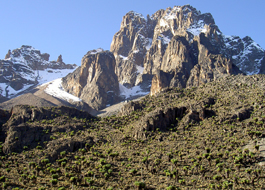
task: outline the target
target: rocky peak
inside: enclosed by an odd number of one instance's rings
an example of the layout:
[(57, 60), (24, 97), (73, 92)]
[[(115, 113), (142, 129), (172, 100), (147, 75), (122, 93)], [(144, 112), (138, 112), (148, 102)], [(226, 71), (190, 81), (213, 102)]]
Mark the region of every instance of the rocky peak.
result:
[(105, 108), (107, 105), (111, 105), (117, 102), (117, 98), (119, 94), (119, 85), (117, 77), (115, 74), (115, 64), (116, 64), (114, 55), (109, 51), (105, 51), (101, 48), (99, 49), (90, 51), (82, 58), (81, 65), (76, 71), (70, 74), (63, 78), (63, 86), (66, 91), (80, 98), (90, 106), (95, 109), (98, 110)]
[(228, 57), (230, 57), (235, 65), (243, 72), (248, 75), (263, 73), (261, 69), (262, 65), (262, 61), (264, 58), (265, 52), (263, 48), (262, 48), (248, 36), (241, 38), (238, 36), (227, 36), (223, 35), (224, 43), (225, 45), (223, 50), (224, 54), (228, 54)]
[(31, 46), (27, 45), (23, 45), (19, 48), (15, 49), (11, 52), (10, 50), (6, 57), (8, 58), (4, 59), (13, 62), (14, 64), (18, 64), (23, 65), (30, 68), (30, 69), (37, 70), (43, 70), (48, 68), (57, 69), (68, 69), (72, 68), (72, 69), (76, 66), (69, 64), (65, 64), (62, 59), (62, 55), (59, 55), (57, 61), (49, 61), (50, 54), (46, 53), (42, 53), (38, 50)]
[(10, 56), (12, 61), (19, 62), (23, 62), (27, 65), (31, 67), (31, 68), (35, 70), (38, 69), (39, 66), (42, 65), (48, 64), (48, 61), (44, 60), (43, 57), (47, 57), (47, 54), (43, 55), (41, 54), (40, 50), (37, 50), (31, 46), (26, 45), (22, 45), (21, 48), (16, 49), (12, 51), (11, 56)]
[(62, 55), (59, 55), (57, 61), (57, 63), (62, 63), (63, 62)]
[(47, 53), (42, 53), (38, 50), (28, 45), (22, 45), (21, 47), (13, 50), (9, 50), (4, 59), (0, 60), (0, 86), (1, 90), (0, 91), (3, 96), (10, 98), (10, 94), (14, 95), (20, 90), (25, 90), (30, 87), (39, 83), (40, 77), (39, 70), (52, 69), (74, 69), (76, 65), (66, 64), (62, 62), (50, 61), (49, 60), (50, 55)]
[[(129, 87), (133, 87), (136, 83), (139, 74), (153, 74), (160, 66), (166, 49), (171, 39), (175, 36), (184, 36), (189, 41), (202, 32), (207, 32), (207, 30), (211, 31), (210, 25), (214, 26), (215, 23), (211, 13), (202, 14), (190, 5), (186, 5), (184, 6), (176, 6), (172, 8), (162, 9), (153, 14), (150, 18), (149, 14), (146, 20), (141, 14), (131, 11), (124, 16), (122, 21), (120, 30), (114, 36), (111, 45), (111, 49), (116, 59), (116, 66), (115, 71), (118, 77), (120, 83)], [(144, 67), (144, 73), (139, 73), (137, 67)]]
[(176, 6), (172, 8), (170, 7), (163, 11), (160, 10), (152, 16), (152, 18), (157, 20), (157, 24), (155, 28), (155, 32), (154, 37), (156, 39), (158, 35), (166, 31), (170, 31), (171, 32), (173, 36), (178, 34), (184, 31), (187, 31), (193, 35), (198, 35), (197, 33), (204, 30), (204, 25), (208, 25), (215, 24), (214, 20), (211, 14), (210, 13), (200, 14), (202, 13), (189, 5), (186, 5), (182, 6)]
[(11, 50), (9, 48), (7, 55), (6, 53), (5, 59), (9, 59), (11, 55)]
[(142, 14), (132, 11), (129, 12), (124, 16), (122, 20), (120, 29), (121, 29), (128, 26), (129, 25), (131, 27), (140, 27), (142, 25), (146, 24), (146, 20)]
[[(253, 74), (263, 72), (261, 68), (263, 64), (264, 50), (249, 37), (242, 38), (231, 36), (225, 36), (219, 29), (210, 13), (202, 13), (190, 5), (183, 6), (178, 6), (170, 7), (165, 10), (161, 9), (156, 12), (151, 16), (148, 15), (146, 19), (140, 14), (131, 11), (124, 16), (122, 21), (120, 30), (114, 35), (111, 45), (111, 51), (114, 55), (116, 60), (115, 72), (120, 83), (130, 88), (138, 84), (138, 80), (142, 75), (155, 76), (158, 81), (161, 77), (157, 76), (157, 69), (169, 74), (168, 79), (170, 86), (184, 87), (189, 86), (196, 85), (214, 80), (224, 74), (235, 74), (240, 73)], [(141, 72), (138, 71), (141, 66)]]

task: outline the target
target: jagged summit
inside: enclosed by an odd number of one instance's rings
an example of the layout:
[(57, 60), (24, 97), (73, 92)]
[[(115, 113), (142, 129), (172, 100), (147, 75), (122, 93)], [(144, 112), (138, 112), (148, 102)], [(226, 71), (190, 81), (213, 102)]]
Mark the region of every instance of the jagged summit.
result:
[[(128, 12), (122, 19), (120, 30), (114, 35), (110, 50), (114, 55), (116, 59), (116, 66), (115, 71), (121, 84), (129, 88), (136, 86), (143, 83), (150, 83), (150, 81), (143, 80), (143, 78), (153, 78), (148, 76), (155, 76), (158, 70), (168, 73), (170, 86), (176, 86), (183, 87), (201, 84), (207, 81), (213, 80), (221, 76), (220, 73), (225, 74), (241, 72), (247, 74), (254, 74), (261, 73), (262, 62), (264, 55), (264, 50), (249, 37), (242, 38), (235, 36), (230, 36), (224, 35), (215, 23), (213, 16), (209, 13), (202, 13), (195, 8), (189, 5), (179, 6), (170, 7), (165, 10), (161, 9), (156, 12), (151, 16), (147, 15), (147, 19), (140, 14), (132, 11)], [(208, 64), (216, 62), (216, 66), (209, 70), (206, 66), (208, 61)], [(226, 63), (219, 64), (214, 57), (219, 57), (219, 61), (222, 60)], [(141, 68), (142, 73), (138, 69)], [(192, 76), (196, 74), (200, 76)], [(227, 68), (233, 68), (232, 70)], [(204, 73), (203, 75), (198, 73)]]
[[(100, 54), (108, 52), (101, 49), (91, 50), (82, 58), (82, 68), (64, 80), (65, 89), (79, 97), (83, 96), (91, 107), (98, 109), (110, 105), (102, 101), (107, 94), (113, 91), (118, 92), (122, 99), (133, 99), (141, 95), (147, 94), (151, 91), (151, 95), (155, 94), (163, 88), (170, 87), (177, 87), (182, 88), (201, 85), (212, 81), (227, 75), (243, 73), (244, 74), (254, 74), (264, 72), (265, 68), (264, 50), (249, 37), (242, 38), (235, 36), (230, 36), (224, 35), (215, 23), (213, 16), (209, 13), (203, 13), (188, 4), (183, 6), (178, 6), (170, 7), (165, 10), (161, 9), (150, 16), (145, 17), (141, 14), (134, 11), (131, 11), (124, 15), (120, 26), (120, 30), (116, 32), (111, 43), (110, 50), (107, 54), (111, 57), (113, 55), (115, 60), (110, 59), (115, 65), (110, 64), (109, 58), (99, 63)], [(110, 81), (116, 82), (114, 90), (108, 87), (108, 91), (102, 91), (102, 95), (97, 94), (86, 96), (93, 91), (98, 92), (98, 90), (92, 90), (99, 86), (103, 87), (103, 80), (99, 78), (95, 80), (97, 71), (95, 64), (111, 66), (110, 73), (114, 70), (117, 77), (118, 81), (110, 79), (107, 83)], [(115, 102), (110, 100), (115, 96), (108, 96), (111, 98), (107, 102)], [(112, 79), (114, 75), (106, 76)], [(74, 81), (79, 81), (76, 87)], [(85, 80), (87, 76), (89, 80)], [(77, 87), (79, 85), (83, 87)]]
[[(50, 54), (46, 53), (42, 53), (38, 50), (31, 46), (27, 45), (22, 45), (21, 47), (13, 50), (9, 50), (4, 59), (0, 59), (0, 91), (1, 95), (7, 98), (11, 98), (15, 96), (19, 93), (35, 85), (50, 81), (54, 79), (54, 77), (59, 78), (61, 73), (58, 69), (62, 70), (68, 70), (69, 73), (75, 69), (76, 65), (66, 64), (63, 62), (62, 55), (59, 56), (57, 61), (49, 61)], [(57, 73), (57, 77), (53, 75), (53, 69), (57, 69)], [(46, 75), (49, 73), (49, 76)]]
[(99, 53), (104, 51), (104, 49), (100, 48), (96, 49), (93, 50), (89, 51), (88, 51), (86, 55), (90, 55), (89, 54), (91, 55)]
[(27, 45), (22, 45), (21, 47), (13, 50), (12, 52), (9, 50), (4, 60), (6, 60), (19, 64), (23, 64), (30, 67), (31, 69), (36, 70), (43, 70), (48, 68), (61, 69), (72, 69), (76, 66), (69, 64), (66, 65), (63, 61), (62, 56), (63, 55), (59, 55), (57, 61), (49, 61), (50, 55), (47, 53), (43, 53), (43, 54), (38, 50), (31, 46)]
[(235, 65), (242, 71), (248, 75), (263, 73), (264, 75), (264, 72), (260, 71), (262, 66), (262, 61), (264, 57), (264, 49), (260, 47), (257, 43), (252, 40), (251, 37), (247, 36), (241, 39), (240, 37), (236, 36), (225, 36), (224, 34), (224, 41), (226, 49), (230, 52)]
[[(115, 34), (111, 43), (110, 51), (106, 51), (100, 48), (92, 50), (87, 52), (82, 59), (82, 65), (62, 80), (62, 88), (69, 93), (81, 99), (94, 109), (99, 110), (123, 100), (130, 100), (149, 93), (153, 95), (160, 92), (163, 88), (172, 87), (176, 87), (183, 88), (197, 86), (213, 81), (228, 75), (265, 73), (265, 52), (261, 47), (248, 36), (241, 38), (237, 36), (230, 36), (223, 34), (215, 23), (213, 16), (209, 13), (203, 13), (188, 4), (183, 6), (176, 6), (158, 10), (153, 14), (145, 17), (139, 13), (131, 11), (124, 15), (119, 30)], [(22, 46), (21, 48), (8, 52), (6, 59), (2, 61), (5, 73), (8, 73), (3, 80), (10, 81), (24, 80), (22, 84), (32, 84), (39, 80), (39, 75), (35, 72), (47, 68), (65, 68), (61, 54), (55, 62), (49, 61), (49, 54), (42, 54), (30, 46)], [(12, 86), (17, 89), (22, 89), (21, 83), (9, 84), (5, 86)]]

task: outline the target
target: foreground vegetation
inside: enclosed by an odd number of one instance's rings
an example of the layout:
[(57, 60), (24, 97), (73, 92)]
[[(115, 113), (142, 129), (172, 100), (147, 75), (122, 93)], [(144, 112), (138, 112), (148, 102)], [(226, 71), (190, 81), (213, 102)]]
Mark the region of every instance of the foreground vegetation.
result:
[[(44, 128), (58, 126), (79, 126), (70, 131), (58, 132), (44, 130), (42, 135), (49, 134), (49, 139), (45, 141), (38, 140), (36, 145), (27, 144), (22, 152), (11, 152), (7, 154), (1, 153), (0, 166), (0, 182), (3, 189), (116, 189), (253, 189), (260, 189), (265, 188), (265, 171), (261, 149), (263, 145), (265, 113), (264, 75), (258, 76), (231, 76), (225, 79), (200, 86), (187, 89), (169, 89), (155, 97), (146, 96), (139, 101), (140, 109), (135, 110), (126, 115), (122, 114), (104, 118), (71, 118), (58, 114), (53, 120), (30, 121), (26, 124), (30, 126), (40, 126)], [(185, 107), (185, 113), (180, 117), (175, 117), (169, 125), (142, 132), (146, 133), (145, 138), (135, 137), (143, 118), (160, 109)], [(55, 160), (49, 156), (52, 142), (58, 142), (56, 146), (68, 139), (84, 139), (89, 138), (93, 139), (73, 151), (60, 150)], [(192, 107), (201, 103), (205, 112), (205, 118), (187, 120), (188, 114), (192, 111)], [(4, 145), (5, 139), (1, 139), (1, 149)], [(209, 99), (215, 100), (210, 104), (206, 104)]]

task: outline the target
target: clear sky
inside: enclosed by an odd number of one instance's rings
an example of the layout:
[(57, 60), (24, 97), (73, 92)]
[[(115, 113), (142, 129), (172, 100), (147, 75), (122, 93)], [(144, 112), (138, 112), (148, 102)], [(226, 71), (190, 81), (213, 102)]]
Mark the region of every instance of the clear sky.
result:
[(61, 53), (65, 63), (75, 63), (80, 66), (82, 57), (87, 51), (101, 47), (106, 50), (109, 50), (112, 39), (115, 33), (119, 30), (122, 17), (128, 12), (132, 10), (141, 13), (145, 16), (148, 14), (151, 15), (160, 9), (164, 9), (177, 5), (181, 5), (189, 4), (204, 13), (210, 12), (213, 16), (217, 25), (222, 32), (227, 35), (237, 35), (241, 37), (249, 36), (255, 41), (265, 50), (265, 40), (264, 36), (265, 32), (265, 0), (162, 0), (79, 0), (0, 0), (0, 22), (1, 26), (0, 33), (0, 59), (3, 59), (9, 48), (12, 50), (21, 47), (21, 45), (30, 45), (44, 53), (50, 53), (50, 60), (56, 60)]

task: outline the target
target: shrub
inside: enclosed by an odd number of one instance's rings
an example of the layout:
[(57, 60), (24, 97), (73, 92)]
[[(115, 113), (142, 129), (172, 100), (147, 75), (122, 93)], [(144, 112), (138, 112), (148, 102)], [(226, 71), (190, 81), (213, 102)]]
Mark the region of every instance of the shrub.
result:
[(143, 182), (139, 182), (137, 181), (133, 184), (139, 189), (144, 189), (146, 186), (147, 185)]
[(5, 176), (1, 176), (0, 178), (0, 182), (4, 182), (5, 180)]
[(91, 186), (94, 184), (94, 180), (87, 178), (86, 179), (86, 183)]
[(58, 181), (57, 179), (53, 179), (49, 181), (53, 184), (51, 185), (55, 185), (59, 182)]
[(134, 175), (138, 172), (137, 171), (136, 169), (132, 169), (128, 172), (132, 175)]
[(176, 190), (176, 187), (174, 186), (170, 186), (165, 189), (167, 190)]
[(57, 174), (53, 174), (52, 177), (54, 179), (58, 179), (59, 177), (59, 175)]
[(66, 151), (64, 151), (60, 152), (61, 157), (62, 156), (65, 156), (66, 155)]

